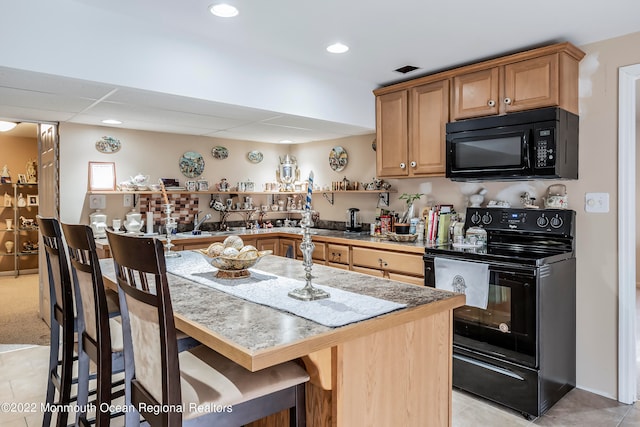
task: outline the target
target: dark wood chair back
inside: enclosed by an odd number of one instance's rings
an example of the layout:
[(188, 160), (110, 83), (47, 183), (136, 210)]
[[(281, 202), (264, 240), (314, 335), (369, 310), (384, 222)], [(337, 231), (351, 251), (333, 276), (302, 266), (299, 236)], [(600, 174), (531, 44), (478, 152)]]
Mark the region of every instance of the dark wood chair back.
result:
[[(125, 382), (113, 381), (112, 374), (124, 371), (123, 348), (114, 348), (112, 344), (112, 335), (119, 337), (114, 341), (120, 341), (121, 331), (111, 329), (120, 327), (117, 321), (112, 321), (103, 280), (93, 232), (90, 226), (77, 224), (62, 224), (68, 251), (75, 294), (79, 340), (78, 348), (80, 364), (79, 369), (78, 404), (81, 409), (87, 404), (90, 360), (95, 363), (97, 376), (96, 395), (97, 405), (104, 408), (109, 407), (113, 399), (123, 395), (125, 391), (120, 387)], [(100, 427), (109, 426), (111, 417), (120, 414), (100, 409), (95, 415), (95, 426)], [(79, 425), (90, 425), (86, 411), (82, 410), (77, 414)]]
[[(125, 352), (133, 352), (135, 374), (131, 381), (131, 403), (136, 407), (156, 408), (162, 405), (166, 408), (177, 407), (182, 403), (176, 332), (166, 273), (166, 268), (162, 244), (158, 239), (134, 237), (107, 232), (107, 234), (113, 258), (118, 286), (123, 323)], [(140, 412), (150, 425), (174, 426), (182, 424), (182, 414), (177, 411), (155, 411)]]
[[(76, 328), (76, 322), (73, 298), (73, 293), (64, 243), (59, 221), (55, 218), (36, 217), (43, 240), (49, 285), (50, 307), (50, 322), (51, 332), (49, 366), (47, 381), (46, 403), (49, 409), (59, 404), (62, 409), (71, 403), (71, 388), (73, 380), (74, 342), (74, 332)], [(66, 426), (69, 414), (67, 410), (61, 409), (57, 411), (57, 426)], [(53, 410), (47, 409), (43, 415), (43, 426), (49, 426), (53, 416)]]

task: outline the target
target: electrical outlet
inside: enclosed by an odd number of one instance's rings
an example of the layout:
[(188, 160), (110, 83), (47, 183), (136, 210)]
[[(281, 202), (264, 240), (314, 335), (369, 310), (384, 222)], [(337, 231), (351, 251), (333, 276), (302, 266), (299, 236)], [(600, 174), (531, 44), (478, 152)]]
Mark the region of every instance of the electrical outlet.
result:
[(585, 211), (592, 213), (605, 213), (609, 212), (609, 193), (585, 193)]
[(129, 194), (125, 194), (124, 196), (123, 194), (123, 206), (126, 207), (132, 207), (133, 205), (133, 195)]

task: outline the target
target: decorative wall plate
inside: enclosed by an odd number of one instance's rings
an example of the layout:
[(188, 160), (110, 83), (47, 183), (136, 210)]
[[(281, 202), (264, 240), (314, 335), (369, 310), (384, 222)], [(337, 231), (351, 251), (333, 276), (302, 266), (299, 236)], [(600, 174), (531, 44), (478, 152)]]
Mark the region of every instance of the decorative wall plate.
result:
[(340, 146), (336, 146), (330, 151), (329, 158), (329, 162), (331, 169), (338, 172), (343, 170), (346, 166), (348, 162), (348, 156), (346, 150)]
[(263, 155), (261, 152), (257, 151), (252, 151), (247, 154), (247, 156), (248, 160), (253, 163), (260, 163), (263, 159)]
[(95, 146), (98, 151), (102, 153), (114, 153), (120, 150), (121, 146), (121, 142), (117, 139), (109, 136), (103, 136), (100, 140), (96, 141)]
[(180, 169), (183, 174), (187, 177), (192, 178), (199, 177), (203, 172), (205, 164), (202, 155), (196, 152), (189, 151), (184, 153), (180, 159), (179, 164)]
[(216, 159), (223, 160), (227, 158), (229, 154), (228, 150), (226, 147), (220, 146), (215, 146), (212, 150), (211, 152), (212, 156)]

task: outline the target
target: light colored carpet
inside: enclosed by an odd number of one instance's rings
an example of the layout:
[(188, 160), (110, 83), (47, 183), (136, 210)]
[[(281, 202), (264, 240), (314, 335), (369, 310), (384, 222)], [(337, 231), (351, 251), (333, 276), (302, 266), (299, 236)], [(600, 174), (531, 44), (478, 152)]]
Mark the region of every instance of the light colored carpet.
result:
[(0, 345), (48, 345), (50, 340), (50, 331), (48, 325), (40, 318), (39, 311), (38, 274), (25, 274), (17, 277), (9, 276), (0, 276), (0, 301), (2, 305), (0, 312)]

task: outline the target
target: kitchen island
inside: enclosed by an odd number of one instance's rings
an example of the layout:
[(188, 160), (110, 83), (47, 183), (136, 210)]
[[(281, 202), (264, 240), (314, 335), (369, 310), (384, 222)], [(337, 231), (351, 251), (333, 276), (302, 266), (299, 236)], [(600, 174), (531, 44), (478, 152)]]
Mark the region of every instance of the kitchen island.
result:
[[(414, 286), (344, 270), (314, 264), (313, 283), (407, 305), (401, 309), (366, 320), (340, 327), (332, 328), (283, 311), (244, 300), (173, 274), (168, 274), (177, 328), (248, 369), (254, 371), (283, 362), (301, 358), (312, 378), (307, 387), (308, 426), (451, 426), (452, 310), (465, 304), (464, 296), (429, 288)], [(275, 275), (304, 281), (304, 270), (300, 261), (268, 255), (254, 268)], [(101, 263), (107, 286), (114, 287), (115, 278), (111, 259), (102, 259)], [(266, 425), (283, 426), (282, 418), (288, 415), (282, 412)]]

